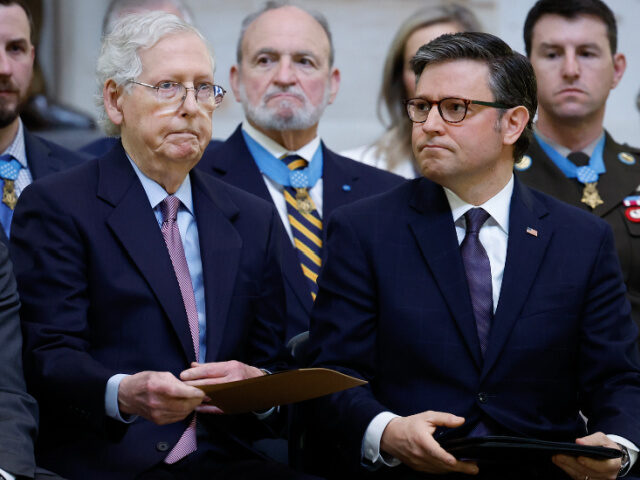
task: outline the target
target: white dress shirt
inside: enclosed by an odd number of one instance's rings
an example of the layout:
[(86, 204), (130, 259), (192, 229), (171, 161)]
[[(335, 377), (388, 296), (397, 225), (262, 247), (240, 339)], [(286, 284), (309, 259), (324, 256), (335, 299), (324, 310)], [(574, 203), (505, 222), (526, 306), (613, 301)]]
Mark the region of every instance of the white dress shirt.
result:
[[(297, 155), (309, 162), (311, 161), (315, 153), (320, 146), (320, 138), (317, 136), (312, 140), (298, 150), (292, 151), (288, 150), (255, 128), (247, 122), (243, 122), (242, 127), (243, 131), (259, 144), (272, 155), (277, 158), (288, 155)], [(294, 244), (293, 234), (289, 223), (286, 202), (284, 196), (284, 187), (263, 174), (263, 178), (287, 232), (292, 244)], [(313, 187), (309, 189), (309, 194), (313, 201), (320, 218), (322, 218), (323, 180), (321, 177)]]
[[(493, 311), (495, 313), (498, 303), (506, 260), (509, 226), (510, 204), (514, 186), (514, 179), (513, 174), (510, 180), (502, 190), (483, 204), (477, 206), (483, 208), (490, 216), (479, 232), (479, 239), (486, 251), (489, 259), (492, 279)], [(398, 460), (380, 452), (380, 441), (385, 428), (392, 419), (398, 416), (390, 412), (381, 412), (371, 421), (365, 432), (362, 447), (362, 457), (374, 465), (384, 464), (388, 466), (396, 466), (402, 463)], [(465, 213), (476, 206), (469, 204), (448, 189), (444, 188), (455, 226), (459, 245), (463, 241), (466, 231)], [(616, 435), (607, 435), (610, 439), (619, 444), (626, 446), (629, 450), (631, 465), (635, 464), (638, 454), (638, 448), (631, 442)]]

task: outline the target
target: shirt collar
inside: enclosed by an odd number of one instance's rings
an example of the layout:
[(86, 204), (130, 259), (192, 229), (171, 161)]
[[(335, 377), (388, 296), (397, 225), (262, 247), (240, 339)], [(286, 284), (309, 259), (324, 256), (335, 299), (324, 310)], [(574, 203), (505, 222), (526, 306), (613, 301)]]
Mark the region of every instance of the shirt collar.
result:
[(21, 164), (23, 168), (28, 168), (24, 136), (24, 128), (21, 120), (18, 116), (18, 129), (16, 135), (11, 143), (7, 148), (2, 154), (10, 154)]
[[(546, 143), (562, 156), (567, 157), (573, 151), (568, 148), (554, 141), (546, 136), (540, 132), (538, 128), (534, 124), (534, 133), (538, 136)], [(591, 157), (599, 141), (605, 136), (604, 129), (601, 134), (592, 142), (584, 148), (581, 151)]]
[(310, 163), (316, 151), (320, 145), (320, 139), (317, 135), (308, 143), (296, 151), (290, 151), (267, 136), (258, 130), (246, 121), (242, 123), (242, 128), (246, 134), (247, 134), (264, 148), (272, 155), (276, 158), (281, 158), (288, 155), (294, 154), (299, 156)]
[[(510, 179), (503, 189), (491, 198), (481, 205), (477, 206), (483, 208), (503, 231), (508, 234), (510, 204), (514, 186), (514, 178), (512, 174)], [(458, 223), (467, 211), (476, 207), (468, 203), (463, 200), (451, 190), (444, 188), (445, 193), (453, 216), (454, 223)]]
[[(169, 195), (163, 187), (159, 184), (145, 175), (127, 154), (127, 157), (140, 181), (152, 207), (154, 209)], [(190, 179), (190, 175), (187, 175), (178, 189), (173, 195), (177, 197), (185, 208), (193, 215), (193, 203)]]

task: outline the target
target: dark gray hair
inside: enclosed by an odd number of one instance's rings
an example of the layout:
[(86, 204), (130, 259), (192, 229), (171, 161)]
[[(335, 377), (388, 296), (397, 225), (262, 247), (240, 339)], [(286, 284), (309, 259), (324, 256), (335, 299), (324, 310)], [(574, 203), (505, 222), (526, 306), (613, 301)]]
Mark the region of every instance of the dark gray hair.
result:
[(327, 19), (323, 14), (315, 10), (310, 9), (287, 0), (271, 0), (266, 2), (261, 9), (246, 16), (242, 21), (241, 28), (236, 51), (238, 65), (240, 65), (242, 58), (242, 45), (244, 37), (249, 26), (259, 17), (263, 14), (269, 11), (274, 10), (288, 6), (293, 6), (307, 13), (317, 21), (323, 29), (327, 36), (330, 48), (329, 59), (329, 66), (332, 66), (335, 58), (335, 52), (331, 33)]
[(128, 82), (137, 78), (143, 72), (143, 65), (139, 54), (140, 50), (150, 48), (164, 37), (169, 35), (183, 33), (192, 33), (199, 37), (207, 47), (210, 54), (213, 74), (214, 60), (212, 50), (206, 40), (196, 28), (174, 15), (159, 11), (153, 11), (137, 14), (132, 14), (121, 18), (114, 26), (112, 31), (104, 37), (100, 54), (97, 62), (96, 75), (98, 86), (98, 93), (96, 97), (96, 105), (101, 108), (101, 117), (99, 121), (107, 135), (116, 136), (120, 134), (120, 127), (112, 123), (104, 109), (104, 100), (102, 94), (102, 89), (106, 82), (111, 79), (119, 86), (129, 88)]
[(121, 12), (132, 9), (149, 10), (149, 11), (158, 10), (163, 6), (168, 4), (174, 7), (180, 14), (184, 21), (192, 25), (194, 24), (192, 11), (184, 0), (111, 0), (108, 6), (103, 19), (102, 32), (103, 36), (111, 32), (115, 24), (121, 18)]
[(443, 35), (421, 47), (411, 61), (412, 66), (418, 81), (423, 71), (430, 65), (452, 60), (469, 59), (482, 61), (488, 66), (489, 72), (488, 85), (494, 97), (493, 101), (512, 107), (523, 106), (529, 111), (529, 121), (520, 137), (514, 145), (514, 160), (518, 160), (526, 151), (531, 141), (533, 122), (537, 107), (537, 87), (535, 75), (532, 65), (526, 57), (514, 51), (501, 39), (491, 34), (475, 32), (460, 33)]

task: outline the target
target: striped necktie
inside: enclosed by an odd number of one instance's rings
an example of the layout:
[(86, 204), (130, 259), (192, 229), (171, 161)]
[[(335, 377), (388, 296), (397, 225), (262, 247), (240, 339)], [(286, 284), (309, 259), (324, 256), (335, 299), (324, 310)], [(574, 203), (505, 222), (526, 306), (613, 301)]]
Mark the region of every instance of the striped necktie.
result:
[[(303, 273), (308, 282), (309, 290), (314, 301), (318, 290), (317, 283), (317, 278), (321, 265), (322, 235), (322, 222), (314, 203), (309, 195), (307, 187), (296, 189), (290, 186), (284, 187), (284, 193), (289, 221), (294, 239), (294, 243), (297, 251)], [(282, 159), (291, 171), (307, 167), (308, 162), (296, 155), (290, 155)]]
[[(176, 276), (186, 312), (195, 353), (195, 359), (199, 362), (199, 329), (197, 308), (189, 270), (183, 246), (177, 221), (178, 210), (181, 202), (177, 197), (171, 195), (166, 197), (160, 205), (163, 221), (161, 230)], [(196, 426), (196, 415), (194, 414), (190, 423), (174, 447), (163, 461), (168, 464), (173, 464), (185, 457), (197, 449)]]

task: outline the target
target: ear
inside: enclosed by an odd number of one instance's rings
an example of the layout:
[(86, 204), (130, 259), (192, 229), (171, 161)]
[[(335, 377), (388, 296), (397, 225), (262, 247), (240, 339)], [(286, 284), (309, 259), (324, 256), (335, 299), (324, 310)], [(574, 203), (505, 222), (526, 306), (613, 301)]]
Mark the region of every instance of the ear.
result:
[(230, 82), (231, 88), (234, 94), (234, 96), (237, 102), (240, 102), (240, 94), (241, 76), (240, 69), (239, 65), (233, 65), (230, 70)]
[(626, 57), (621, 53), (616, 53), (613, 57), (613, 62), (614, 74), (611, 89), (615, 88), (620, 81), (626, 69)]
[(332, 104), (336, 97), (339, 89), (340, 81), (341, 77), (340, 72), (337, 68), (333, 67), (331, 70), (329, 80), (330, 95), (328, 104)]
[(525, 106), (517, 106), (506, 111), (500, 120), (501, 126), (501, 132), (503, 136), (503, 145), (513, 145), (519, 139), (529, 120), (529, 113)]
[(123, 94), (121, 90), (119, 91), (115, 82), (111, 78), (105, 82), (103, 89), (103, 98), (105, 110), (108, 117), (115, 125), (121, 125), (123, 118), (122, 108), (121, 104), (122, 102), (121, 98)]

